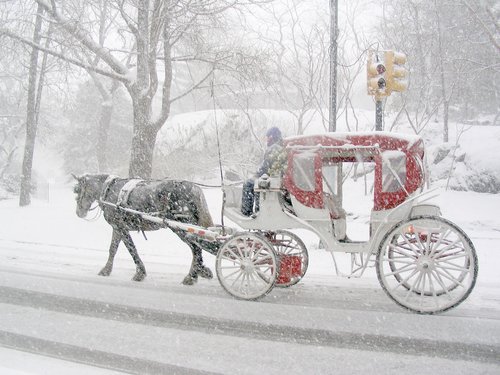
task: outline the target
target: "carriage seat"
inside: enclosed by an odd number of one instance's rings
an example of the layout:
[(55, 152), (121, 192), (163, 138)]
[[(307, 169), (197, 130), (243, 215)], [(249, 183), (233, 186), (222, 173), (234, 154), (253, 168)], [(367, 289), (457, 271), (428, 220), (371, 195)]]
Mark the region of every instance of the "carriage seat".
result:
[(324, 206), (328, 209), (330, 214), (330, 218), (333, 220), (340, 219), (345, 219), (346, 217), (346, 212), (342, 207), (340, 202), (337, 196), (332, 195), (334, 194), (327, 193), (323, 193)]
[(328, 193), (324, 193), (323, 196), (324, 202), (324, 206), (328, 209), (333, 226), (335, 236), (338, 240), (343, 241), (347, 239), (346, 228), (346, 211), (342, 207), (338, 197), (332, 194)]

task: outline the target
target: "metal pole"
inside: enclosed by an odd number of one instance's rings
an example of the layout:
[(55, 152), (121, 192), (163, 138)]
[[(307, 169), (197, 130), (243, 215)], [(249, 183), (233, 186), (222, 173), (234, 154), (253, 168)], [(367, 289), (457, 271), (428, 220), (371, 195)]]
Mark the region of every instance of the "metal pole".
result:
[(379, 98), (377, 98), (376, 101), (376, 131), (382, 131), (383, 129), (383, 111), (382, 100)]
[(329, 91), (330, 89), (329, 102), (329, 131), (332, 132), (336, 131), (337, 99), (337, 41), (338, 5), (337, 0), (330, 0), (330, 74), (330, 84)]

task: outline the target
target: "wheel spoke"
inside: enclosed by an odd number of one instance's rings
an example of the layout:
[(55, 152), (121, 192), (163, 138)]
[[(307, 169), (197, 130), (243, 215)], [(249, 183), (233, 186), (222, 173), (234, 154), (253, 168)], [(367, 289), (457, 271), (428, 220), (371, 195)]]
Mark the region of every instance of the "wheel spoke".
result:
[(415, 281), (408, 290), (404, 299), (406, 302), (411, 294), (412, 295), (416, 287), (420, 285), (420, 282), (422, 278), (422, 272), (419, 272), (419, 275), (418, 275), (416, 280)]
[[(399, 269), (389, 273), (384, 273), (385, 276), (391, 276), (405, 272), (409, 272), (417, 268), (417, 266), (412, 263), (413, 264), (402, 267)], [(411, 266), (413, 265), (412, 269), (408, 267), (412, 267)]]
[(430, 232), (427, 235), (426, 241), (425, 248), (427, 251), (427, 253), (430, 253), (432, 250), (431, 242), (432, 234), (434, 233)]
[(419, 251), (418, 247), (415, 246), (409, 242), (406, 234), (404, 233), (402, 233), (401, 236), (407, 244), (408, 245), (410, 250), (417, 256), (419, 255)]
[(404, 250), (405, 250), (410, 253), (409, 256), (412, 254), (418, 255), (414, 252), (416, 251), (409, 246), (405, 246), (405, 243), (400, 241), (396, 243), (390, 243), (389, 246), (393, 246), (395, 250), (396, 249), (398, 248)]
[(445, 231), (440, 233), (440, 235), (437, 241), (435, 241), (431, 247), (430, 256), (433, 256), (435, 252), (439, 247), (443, 241), (446, 236), (450, 233), (450, 229), (449, 228)]
[(230, 281), (229, 279), (234, 275), (238, 274), (238, 276), (233, 280), (232, 285), (233, 287), (235, 284), (243, 274), (241, 271), (242, 270), (238, 270), (234, 272), (233, 272), (228, 275), (225, 276), (224, 279)]
[[(432, 280), (432, 272), (430, 272), (429, 276), (428, 274), (429, 282), (429, 287), (432, 295), (436, 300), (437, 301), (437, 293)], [(437, 306), (437, 302), (436, 303)]]
[(442, 277), (452, 282), (453, 282), (453, 286), (460, 286), (465, 289), (466, 289), (466, 286), (463, 285), (461, 281), (457, 279), (447, 271), (445, 270), (444, 269), (441, 273), (437, 267), (434, 271)]
[(440, 274), (435, 270), (430, 272), (432, 273), (430, 274), (434, 275), (434, 277), (438, 283), (441, 287), (446, 296), (447, 296), (448, 300), (452, 301), (453, 300), (453, 296), (450, 294), (450, 290), (449, 289), (444, 283), (443, 279), (442, 279)]
[[(241, 260), (239, 258), (235, 258), (229, 257), (226, 255), (222, 255), (221, 258), (230, 262), (236, 263), (237, 264), (241, 264)], [(234, 253), (232, 254), (235, 256), (237, 256)]]
[[(417, 255), (415, 252), (410, 249), (407, 249), (402, 247), (398, 245), (389, 244), (389, 248), (393, 250), (393, 252), (394, 252), (408, 258), (411, 258), (416, 259)], [(409, 251), (411, 252), (409, 253), (404, 251), (404, 250)]]
[(229, 248), (226, 250), (236, 258), (235, 260), (240, 261), (240, 263), (243, 258), (243, 257), (240, 250), (238, 246), (235, 246), (236, 250), (238, 251), (239, 255), (235, 253), (233, 249), (231, 248)]
[[(268, 285), (267, 284), (263, 279), (259, 277), (255, 277), (254, 273), (256, 273), (257, 272), (252, 272), (252, 273), (248, 275), (249, 279), (255, 284), (258, 282), (260, 282), (264, 284), (264, 285)], [(255, 285), (256, 288), (259, 288), (257, 287), (259, 286)]]
[(420, 236), (420, 232), (416, 231), (414, 235), (415, 235), (416, 242), (417, 242), (419, 246), (417, 246), (421, 252), (425, 252), (426, 248), (422, 242), (421, 241)]
[(253, 254), (250, 258), (254, 264), (255, 262), (255, 261), (264, 249), (264, 247), (259, 248), (254, 254), (253, 252)]
[(407, 283), (409, 279), (413, 277), (418, 271), (415, 269), (411, 274), (404, 279), (399, 282), (396, 286), (392, 288), (392, 291), (394, 291), (399, 287)]
[(439, 257), (442, 254), (448, 250), (455, 247), (461, 249), (461, 250), (465, 250), (463, 247), (459, 246), (455, 246), (457, 243), (462, 242), (460, 238), (459, 238), (442, 248), (437, 250), (434, 255), (435, 257)]
[(266, 261), (274, 259), (269, 255), (266, 256), (261, 258), (253, 260), (252, 263), (255, 265), (260, 265), (265, 264), (265, 260)]
[(404, 257), (400, 256), (402, 257), (394, 257), (392, 258), (386, 257), (385, 256), (383, 260), (393, 264), (397, 263), (408, 264), (415, 264), (415, 260), (407, 260), (408, 257)]
[(256, 272), (262, 280), (266, 282), (266, 284), (269, 284), (270, 283), (269, 276), (262, 272), (263, 271), (257, 270), (256, 271)]
[(435, 266), (437, 267), (444, 270), (452, 271), (465, 272), (469, 271), (468, 267), (463, 267), (456, 265), (448, 265), (444, 266), (440, 264)]
[(225, 276), (225, 279), (229, 280), (231, 277), (239, 273), (240, 273), (240, 275), (235, 279), (238, 279), (238, 277), (241, 277), (241, 271), (240, 269), (237, 270)]
[(448, 262), (452, 260), (463, 258), (468, 258), (468, 256), (463, 250), (459, 250), (461, 251), (452, 255), (445, 255), (440, 257), (436, 259), (436, 261), (441, 262)]
[(239, 283), (239, 285), (238, 290), (243, 293), (246, 294), (248, 294), (248, 290), (245, 287), (245, 280), (247, 276), (243, 271), (242, 273), (242, 277)]
[(219, 268), (224, 269), (240, 269), (241, 267), (240, 265), (236, 265), (234, 266), (222, 266)]
[(424, 304), (424, 299), (426, 295), (426, 283), (425, 285), (426, 277), (428, 276), (426, 272), (423, 272), (422, 282), (422, 286), (420, 290), (420, 306), (423, 306)]

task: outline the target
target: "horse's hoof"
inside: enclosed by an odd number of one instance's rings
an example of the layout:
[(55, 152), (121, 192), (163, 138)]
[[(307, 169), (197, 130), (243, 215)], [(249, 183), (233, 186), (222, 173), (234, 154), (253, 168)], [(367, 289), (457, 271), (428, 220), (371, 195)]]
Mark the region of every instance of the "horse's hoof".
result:
[(188, 275), (183, 279), (182, 284), (185, 285), (194, 285), (197, 281), (198, 280), (197, 277), (193, 277), (189, 275)]
[(111, 273), (111, 271), (105, 268), (104, 268), (97, 274), (100, 276), (109, 276)]
[(133, 281), (137, 281), (138, 282), (143, 281), (146, 276), (146, 273), (136, 273), (132, 279)]
[(211, 279), (213, 278), (213, 274), (209, 267), (203, 267), (203, 269), (202, 267), (198, 273), (199, 276), (207, 279)]

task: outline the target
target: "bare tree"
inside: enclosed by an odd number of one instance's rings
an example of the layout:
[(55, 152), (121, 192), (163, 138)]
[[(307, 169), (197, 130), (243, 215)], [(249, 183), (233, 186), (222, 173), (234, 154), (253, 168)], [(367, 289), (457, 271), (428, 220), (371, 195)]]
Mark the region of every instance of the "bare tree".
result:
[[(37, 129), (37, 119), (38, 121), (37, 110), (39, 108), (41, 97), (41, 93), (43, 86), (43, 72), (38, 73), (38, 48), (33, 48), (31, 54), (29, 73), (26, 128), (26, 136), (22, 169), (19, 204), (21, 206), (25, 206), (31, 204), (31, 196), (32, 182), (31, 184), (33, 158)], [(41, 36), (43, 8), (40, 4), (37, 10), (33, 35), (33, 43), (37, 45), (40, 44)], [(40, 85), (36, 84), (40, 80)]]
[[(151, 174), (155, 141), (159, 131), (169, 117), (171, 105), (202, 85), (209, 78), (220, 62), (228, 56), (227, 51), (215, 48), (207, 50), (203, 38), (203, 33), (212, 28), (222, 13), (241, 4), (248, 5), (254, 1), (209, 0), (185, 1), (142, 0), (138, 1), (114, 0), (109, 2), (119, 14), (114, 21), (114, 38), (123, 40), (128, 50), (119, 49), (111, 42), (104, 45), (100, 44), (90, 23), (83, 22), (86, 16), (84, 9), (77, 8), (71, 3), (43, 0), (35, 0), (45, 11), (52, 22), (57, 26), (59, 46), (59, 50), (46, 50), (36, 42), (28, 40), (8, 30), (0, 30), (4, 34), (36, 47), (73, 64), (117, 80), (125, 86), (131, 98), (133, 109), (133, 134), (129, 173), (132, 176), (149, 177)], [(190, 61), (206, 62), (205, 71), (196, 83), (176, 95), (172, 95), (172, 86), (174, 63), (185, 63)], [(131, 69), (124, 61), (131, 53), (134, 57)], [(99, 60), (98, 67), (89, 63), (89, 57), (92, 61)], [(153, 105), (158, 96), (159, 109)]]
[[(296, 134), (302, 134), (312, 119), (310, 110), (316, 110), (324, 104), (319, 99), (324, 95), (320, 92), (328, 89), (325, 83), (328, 79), (328, 26), (321, 18), (310, 9), (310, 5), (306, 3), (288, 2), (281, 2), (276, 4), (270, 4), (268, 8), (268, 14), (271, 19), (270, 23), (275, 26), (271, 32), (261, 33), (260, 40), (266, 43), (270, 52), (270, 64), (274, 77), (268, 84), (268, 92), (279, 99), (283, 107), (296, 118)], [(314, 24), (306, 24), (304, 14), (316, 18)]]
[(488, 0), (473, 3), (463, 0), (459, 2), (427, 0), (411, 1), (396, 0), (383, 2), (384, 11), (379, 31), (383, 36), (382, 41), (384, 48), (401, 50), (407, 55), (411, 78), (407, 92), (397, 104), (401, 106), (399, 112), (405, 114), (416, 133), (420, 132), (440, 115), (443, 122), (443, 142), (449, 141), (448, 124), (451, 118), (465, 121), (469, 116), (480, 113), (498, 113), (498, 95), (500, 83), (498, 56), (498, 9), (492, 6), (492, 1)]

